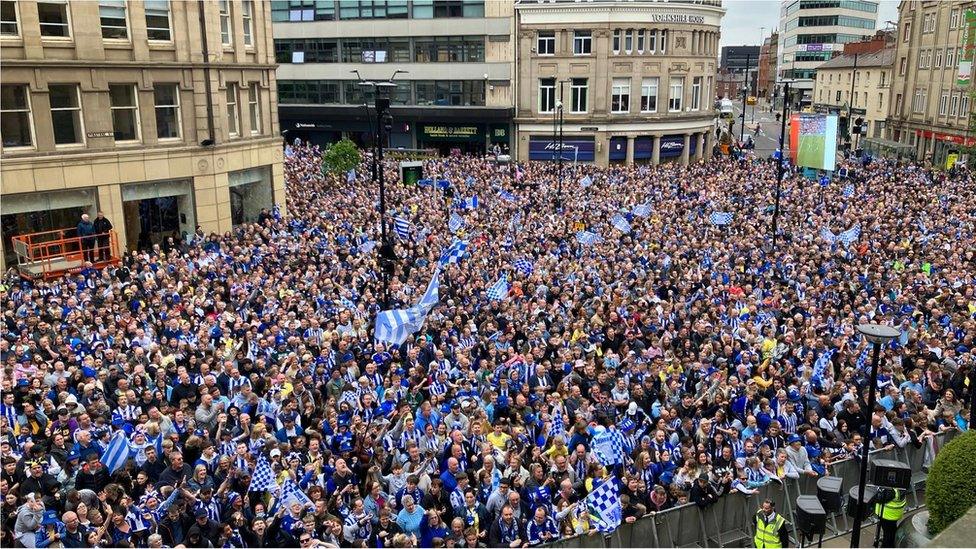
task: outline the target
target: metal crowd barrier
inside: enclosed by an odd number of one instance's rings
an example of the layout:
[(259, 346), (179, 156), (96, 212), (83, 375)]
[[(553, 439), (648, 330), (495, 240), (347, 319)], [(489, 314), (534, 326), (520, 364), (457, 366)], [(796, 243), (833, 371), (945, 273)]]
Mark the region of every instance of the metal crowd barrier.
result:
[[(567, 548), (612, 549), (634, 547), (734, 547), (751, 546), (754, 535), (753, 516), (767, 497), (776, 504), (776, 509), (793, 525), (791, 533), (795, 545), (800, 538), (795, 527), (794, 508), (797, 495), (817, 495), (817, 477), (801, 475), (799, 479), (787, 479), (782, 483), (774, 481), (760, 488), (755, 494), (747, 495), (737, 492), (725, 495), (714, 504), (704, 509), (690, 503), (661, 512), (652, 512), (630, 524), (624, 523), (611, 535), (585, 534), (570, 537), (545, 545), (557, 549)], [(859, 460), (855, 457), (832, 463), (827, 475), (842, 478), (842, 509), (835, 515), (828, 515), (828, 525), (824, 541), (849, 534), (852, 525), (846, 514), (849, 490), (857, 485), (859, 474)], [(930, 446), (924, 443), (920, 449), (908, 444), (905, 449), (877, 450), (870, 452), (869, 461), (880, 459), (894, 459), (909, 465), (913, 474), (908, 511), (924, 506), (919, 500), (918, 489), (923, 484), (927, 475), (925, 466), (935, 457), (927, 455)], [(936, 447), (940, 448), (955, 435), (955, 430), (936, 434)], [(839, 519), (843, 527), (837, 525)]]

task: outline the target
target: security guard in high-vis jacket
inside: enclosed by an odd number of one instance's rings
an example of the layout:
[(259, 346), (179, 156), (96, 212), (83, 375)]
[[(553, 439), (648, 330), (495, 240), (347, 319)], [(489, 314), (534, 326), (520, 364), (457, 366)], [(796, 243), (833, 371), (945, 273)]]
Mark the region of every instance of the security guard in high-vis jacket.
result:
[(775, 512), (775, 504), (771, 500), (766, 499), (754, 517), (756, 531), (754, 539), (754, 544), (756, 548), (761, 549), (767, 548), (772, 549), (784, 548), (789, 546), (789, 535), (786, 521), (782, 516)]
[(881, 533), (880, 545), (876, 542), (875, 547), (894, 547), (898, 523), (903, 516), (907, 500), (905, 491), (897, 488), (880, 488), (875, 495), (875, 513), (879, 519), (879, 526)]

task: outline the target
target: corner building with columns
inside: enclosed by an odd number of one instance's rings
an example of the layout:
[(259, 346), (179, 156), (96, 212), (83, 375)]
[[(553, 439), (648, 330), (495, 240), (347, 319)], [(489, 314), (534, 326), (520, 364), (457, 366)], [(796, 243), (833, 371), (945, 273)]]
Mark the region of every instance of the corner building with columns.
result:
[(677, 162), (686, 164), (710, 156), (715, 137), (714, 122), (715, 79), (723, 8), (720, 0), (593, 0), (582, 2), (574, 0), (523, 0), (516, 4), (517, 53), (516, 64), (515, 154), (519, 160), (556, 161), (562, 155), (563, 161), (592, 163), (603, 166), (615, 164)]

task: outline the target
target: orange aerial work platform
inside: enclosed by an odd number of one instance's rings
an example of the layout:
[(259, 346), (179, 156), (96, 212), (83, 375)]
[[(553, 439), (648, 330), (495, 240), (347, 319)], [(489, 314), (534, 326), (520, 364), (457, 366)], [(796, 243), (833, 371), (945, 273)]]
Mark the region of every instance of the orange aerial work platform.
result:
[(46, 280), (81, 271), (89, 263), (96, 269), (120, 264), (120, 251), (118, 237), (114, 230), (94, 236), (78, 237), (76, 228), (69, 228), (14, 236), (11, 241), (17, 257), (17, 268), (20, 275), (24, 278), (35, 280), (40, 279)]

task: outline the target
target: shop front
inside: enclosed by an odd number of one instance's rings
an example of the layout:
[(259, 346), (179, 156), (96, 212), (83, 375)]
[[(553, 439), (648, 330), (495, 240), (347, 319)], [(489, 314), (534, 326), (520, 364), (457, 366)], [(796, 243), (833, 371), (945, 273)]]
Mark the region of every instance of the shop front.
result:
[(228, 184), (229, 188), (232, 225), (256, 222), (262, 210), (266, 209), (270, 210), (274, 206), (271, 166), (262, 166), (228, 173)]
[[(661, 162), (680, 161), (683, 155), (685, 147), (685, 135), (666, 135), (660, 139), (660, 158)], [(697, 139), (694, 135), (690, 137), (689, 142), (688, 158), (693, 157), (697, 151)]]
[(635, 163), (651, 163), (653, 156), (653, 145), (654, 147), (653, 137), (648, 136), (636, 137), (634, 143), (634, 156), (633, 156)]
[(436, 149), (443, 156), (459, 154), (481, 154), (485, 153), (486, 136), (484, 124), (467, 124), (463, 125), (449, 124), (419, 124), (416, 131), (417, 139), (417, 147), (423, 149)]
[(609, 143), (609, 148), (608, 159), (611, 164), (621, 164), (626, 161), (627, 155), (628, 138), (625, 136), (615, 136), (610, 138)]
[(563, 138), (561, 149), (559, 140), (554, 140), (552, 136), (547, 136), (530, 136), (528, 156), (530, 161), (557, 161), (561, 156), (564, 162), (591, 162), (595, 161), (596, 144), (593, 136), (574, 136), (568, 139)]
[(97, 193), (94, 187), (59, 191), (16, 194), (4, 195), (0, 205), (0, 225), (2, 225), (2, 235), (5, 266), (14, 266), (18, 262), (12, 245), (12, 237), (21, 235), (76, 227), (82, 215), (86, 213), (94, 217), (97, 212)]
[(123, 210), (128, 249), (146, 250), (157, 244), (162, 244), (171, 236), (176, 242), (195, 232), (196, 222), (193, 185), (191, 181), (183, 179), (159, 181), (122, 185)]

